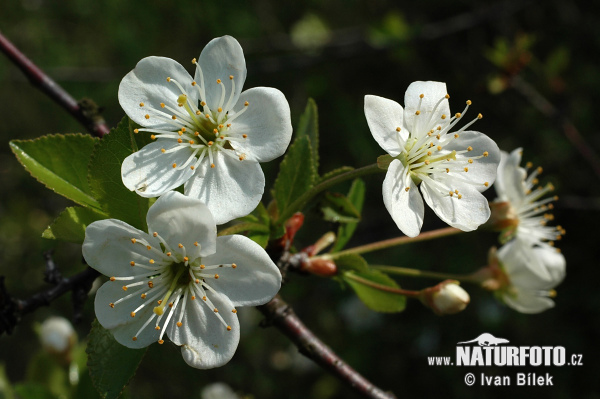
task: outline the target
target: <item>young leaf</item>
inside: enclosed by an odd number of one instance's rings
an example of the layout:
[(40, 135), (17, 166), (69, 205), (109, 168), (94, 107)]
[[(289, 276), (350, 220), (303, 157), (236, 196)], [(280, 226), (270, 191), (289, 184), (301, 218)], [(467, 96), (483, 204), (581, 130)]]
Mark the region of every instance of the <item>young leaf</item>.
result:
[(301, 115), (296, 131), (297, 138), (307, 136), (310, 142), (312, 151), (312, 157), (315, 173), (318, 173), (319, 159), (318, 149), (319, 149), (318, 115), (316, 102), (311, 98), (309, 98), (304, 113)]
[(43, 238), (60, 240), (70, 242), (79, 243), (83, 243), (85, 236), (85, 230), (88, 225), (94, 221), (107, 218), (106, 214), (102, 214), (88, 208), (78, 207), (68, 207), (58, 216), (42, 234)]
[(118, 219), (142, 230), (146, 230), (146, 215), (149, 205), (148, 199), (144, 198), (129, 190), (123, 185), (121, 175), (121, 165), (124, 159), (138, 149), (130, 120), (126, 116), (117, 127), (96, 144), (88, 169), (88, 177), (90, 186), (94, 195), (102, 205), (103, 210), (112, 218)]
[(88, 367), (93, 384), (100, 395), (101, 399), (117, 399), (134, 374), (142, 359), (146, 352), (146, 349), (130, 349), (118, 343), (113, 337), (111, 333), (100, 325), (97, 320), (93, 321), (89, 337), (89, 342), (86, 351), (88, 354)]
[[(348, 200), (354, 207), (360, 216), (364, 202), (365, 190), (365, 185), (363, 179), (354, 179), (347, 196)], [(358, 223), (347, 223), (339, 226), (337, 234), (337, 239), (330, 252), (337, 252), (344, 248), (351, 238), (356, 228)]]
[(385, 274), (375, 270), (361, 271), (363, 272), (352, 271), (348, 271), (343, 274), (343, 280), (350, 285), (364, 304), (371, 309), (378, 312), (392, 313), (404, 311), (406, 303), (406, 296), (372, 287), (369, 283), (373, 283), (374, 285), (392, 288), (399, 288), (396, 282)]
[(311, 161), (312, 154), (311, 145), (307, 136), (303, 136), (297, 138), (289, 148), (288, 152), (280, 165), (280, 170), (273, 188), (273, 195), (276, 201), (279, 214), (282, 214), (292, 202), (311, 188), (315, 178), (315, 172), (314, 165)]
[(48, 188), (65, 197), (81, 205), (95, 209), (101, 210), (101, 206), (94, 196), (87, 180), (87, 166), (95, 144), (98, 140), (87, 135), (77, 134), (55, 135), (43, 136), (33, 140), (14, 140), (10, 142), (11, 149), (19, 161), (31, 175)]
[(239, 221), (248, 222), (260, 223), (269, 226), (269, 222), (270, 220), (269, 215), (263, 203), (261, 201), (256, 208), (249, 215), (242, 217), (238, 219)]
[(345, 254), (347, 255), (342, 255), (336, 258), (335, 261), (337, 267), (340, 274), (347, 271), (364, 272), (369, 270), (368, 264), (365, 259), (361, 256), (357, 254)]
[(324, 197), (321, 207), (321, 211), (323, 212), (323, 216), (325, 220), (338, 223), (345, 223), (358, 222), (360, 219), (360, 213), (345, 195), (327, 192)]

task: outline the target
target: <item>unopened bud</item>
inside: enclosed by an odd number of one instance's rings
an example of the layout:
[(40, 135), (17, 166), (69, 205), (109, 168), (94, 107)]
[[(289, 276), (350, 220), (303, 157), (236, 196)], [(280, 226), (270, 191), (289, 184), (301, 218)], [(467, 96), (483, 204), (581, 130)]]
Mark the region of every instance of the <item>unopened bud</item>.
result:
[(295, 236), (298, 231), (302, 226), (304, 221), (304, 216), (301, 212), (297, 212), (288, 219), (285, 223), (285, 233), (281, 240), (281, 246), (287, 249), (292, 245)]
[(300, 266), (300, 271), (301, 271), (317, 275), (323, 277), (329, 277), (333, 276), (337, 274), (337, 266), (332, 260), (320, 259), (318, 258), (314, 259), (310, 259), (310, 258), (303, 261)]
[(71, 350), (76, 343), (77, 337), (75, 332), (71, 324), (67, 319), (60, 317), (50, 317), (43, 322), (41, 326), (40, 335), (41, 342), (43, 347), (47, 352), (56, 357), (59, 362), (63, 364), (69, 364), (71, 360)]
[(455, 280), (445, 280), (445, 281), (433, 287), (422, 290), (420, 298), (423, 304), (431, 308), (436, 314), (441, 315), (454, 314), (464, 310), (470, 301), (469, 295), (464, 289), (460, 287), (459, 282)]

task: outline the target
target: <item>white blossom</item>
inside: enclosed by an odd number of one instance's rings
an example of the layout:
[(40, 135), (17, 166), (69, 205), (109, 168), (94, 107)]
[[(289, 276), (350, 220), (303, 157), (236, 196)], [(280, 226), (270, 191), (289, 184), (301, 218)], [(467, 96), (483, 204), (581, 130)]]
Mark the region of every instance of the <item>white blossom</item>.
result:
[(497, 255), (502, 273), (500, 277), (501, 287), (496, 292), (504, 303), (510, 307), (522, 313), (539, 313), (555, 306), (552, 299), (556, 294), (555, 288), (564, 278), (566, 274), (566, 262), (564, 256), (555, 249), (548, 246), (534, 246), (523, 240), (515, 239), (504, 245), (498, 250)]
[[(545, 245), (552, 246), (555, 240), (560, 240), (565, 233), (564, 229), (560, 226), (553, 227), (547, 226), (547, 222), (555, 219), (550, 212), (553, 208), (552, 201), (559, 199), (555, 196), (541, 198), (555, 189), (550, 183), (542, 187), (534, 188), (538, 183), (538, 176), (543, 171), (541, 167), (536, 168), (528, 175), (526, 169), (520, 166), (522, 154), (522, 148), (517, 148), (509, 154), (501, 150), (501, 159), (498, 169), (496, 182), (494, 186), (498, 197), (492, 206), (500, 209), (502, 204), (506, 209), (501, 212), (503, 217), (498, 217), (496, 223), (500, 228), (508, 228), (508, 237), (515, 236), (519, 239), (527, 241), (532, 245)], [(531, 164), (527, 164), (528, 168), (531, 168)]]
[(88, 264), (110, 278), (97, 292), (95, 302), (96, 315), (100, 324), (111, 331), (118, 342), (130, 348), (141, 348), (156, 342), (163, 343), (165, 334), (181, 349), (184, 360), (195, 368), (209, 368), (221, 366), (230, 360), (237, 347), (240, 335), (237, 306), (253, 306), (267, 303), (280, 289), (281, 274), (262, 247), (246, 237), (237, 235), (217, 237), (215, 222), (208, 208), (198, 199), (187, 197), (177, 192), (169, 192), (158, 199), (150, 208), (147, 215), (148, 234), (118, 220), (111, 219), (94, 222), (87, 227), (83, 250), (83, 256)]
[(423, 223), (424, 211), (423, 199), (443, 221), (464, 231), (472, 231), (488, 219), (491, 213), (487, 201), (481, 193), (494, 183), (496, 175), (496, 169), (500, 159), (499, 149), (493, 140), (479, 132), (465, 130), (481, 118), (481, 114), (458, 130), (452, 130), (464, 116), (472, 101), (468, 101), (464, 111), (451, 116), (445, 82), (412, 82), (405, 94), (405, 107), (391, 100), (371, 95), (365, 96), (365, 113), (371, 133), (378, 143), (393, 159), (389, 166), (383, 185), (383, 196), (384, 204), (399, 228), (405, 234), (412, 237), (419, 235)]
[(155, 141), (125, 159), (122, 165), (122, 177), (124, 185), (145, 197), (157, 197), (185, 183), (185, 194), (203, 201), (210, 209), (218, 225), (249, 213), (256, 207), (263, 194), (265, 181), (259, 162), (269, 161), (283, 154), (290, 141), (292, 131), (289, 106), (283, 94), (274, 88), (258, 87), (241, 92), (246, 76), (246, 67), (242, 48), (233, 37), (225, 36), (211, 40), (197, 59), (191, 60), (196, 69), (193, 79), (182, 65), (169, 58), (149, 57), (142, 59), (132, 71), (124, 77), (119, 87), (119, 102), (129, 117), (142, 127), (135, 132), (150, 132)]

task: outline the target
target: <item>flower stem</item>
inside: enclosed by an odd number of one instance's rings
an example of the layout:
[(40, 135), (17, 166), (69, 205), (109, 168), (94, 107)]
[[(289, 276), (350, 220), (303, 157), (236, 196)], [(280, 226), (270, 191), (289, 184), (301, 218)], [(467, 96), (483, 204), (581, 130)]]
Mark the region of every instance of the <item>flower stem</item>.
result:
[(403, 236), (376, 242), (359, 246), (335, 253), (318, 256), (319, 258), (328, 259), (335, 259), (341, 256), (352, 254), (360, 254), (374, 251), (384, 249), (395, 246), (434, 239), (457, 234), (464, 231), (451, 227), (425, 232), (416, 237)]
[(337, 184), (347, 180), (378, 172), (385, 172), (385, 170), (379, 168), (376, 162), (370, 165), (344, 173), (337, 175), (318, 184), (299, 197), (286, 208), (278, 217), (276, 224), (282, 223), (290, 217), (296, 212), (301, 210), (304, 205), (313, 197), (323, 191)]
[(405, 289), (391, 287), (379, 284), (356, 275), (353, 273), (349, 272), (344, 274), (344, 277), (358, 282), (362, 284), (378, 290), (409, 297), (417, 298), (421, 295), (419, 291), (403, 290)]
[(444, 280), (448, 279), (462, 281), (460, 282), (480, 283), (472, 274), (456, 274), (437, 272), (420, 270), (416, 269), (401, 267), (382, 265), (371, 265), (370, 268), (389, 274), (399, 275), (413, 277), (429, 278), (433, 279)]

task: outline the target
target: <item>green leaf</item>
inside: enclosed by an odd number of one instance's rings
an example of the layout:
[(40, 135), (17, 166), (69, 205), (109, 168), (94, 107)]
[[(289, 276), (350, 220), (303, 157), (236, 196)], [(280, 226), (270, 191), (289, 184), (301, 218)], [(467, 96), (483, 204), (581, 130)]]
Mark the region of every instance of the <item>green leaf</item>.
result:
[(258, 206), (248, 215), (237, 219), (240, 221), (247, 222), (260, 223), (269, 226), (270, 218), (268, 213), (263, 203), (259, 202)]
[(370, 282), (377, 286), (393, 288), (400, 288), (395, 281), (383, 273), (375, 270), (361, 271), (363, 272), (352, 271), (348, 271), (343, 274), (343, 280), (350, 285), (362, 302), (371, 309), (378, 312), (392, 313), (404, 311), (406, 303), (406, 297), (397, 293), (388, 292), (369, 285)]
[(101, 206), (93, 194), (87, 180), (87, 167), (95, 144), (99, 140), (87, 135), (77, 134), (55, 135), (43, 136), (33, 140), (14, 140), (10, 142), (11, 149), (19, 161), (32, 176), (51, 190), (81, 205), (100, 210)]
[(306, 136), (308, 137), (311, 145), (312, 153), (312, 157), (315, 173), (318, 173), (319, 159), (318, 149), (319, 145), (318, 112), (316, 102), (311, 98), (309, 98), (304, 112), (301, 116), (296, 130), (296, 137), (298, 138)]
[(5, 367), (3, 363), (0, 363), (0, 399), (14, 399), (13, 388), (7, 376), (5, 371)]
[(325, 220), (338, 223), (345, 223), (358, 222), (360, 219), (360, 213), (345, 195), (334, 193), (326, 192), (321, 203), (321, 211), (323, 212), (323, 216)]
[(325, 174), (319, 178), (315, 184), (318, 184), (324, 181), (332, 178), (337, 176), (351, 171), (355, 169), (354, 168), (349, 166), (343, 166), (341, 167), (333, 170)]
[(273, 188), (273, 195), (276, 201), (279, 214), (283, 214), (292, 202), (311, 188), (315, 178), (315, 172), (314, 165), (311, 161), (312, 154), (311, 145), (307, 136), (303, 136), (297, 138), (289, 148), (288, 152), (280, 165), (280, 170)]
[[(361, 214), (364, 202), (365, 190), (365, 182), (361, 179), (354, 179), (347, 196), (348, 201), (354, 206), (359, 215)], [(337, 239), (330, 252), (337, 252), (344, 248), (344, 247), (349, 241), (353, 235), (358, 223), (347, 223), (339, 226), (337, 234)]]
[(141, 230), (146, 231), (146, 216), (149, 206), (149, 201), (126, 188), (122, 182), (121, 173), (121, 165), (124, 159), (138, 149), (133, 131), (133, 126), (126, 116), (117, 127), (96, 144), (89, 164), (88, 173), (89, 184), (95, 197), (100, 201), (103, 210), (107, 213), (109, 217), (121, 220)]
[(93, 384), (102, 399), (114, 399), (118, 398), (124, 388), (133, 376), (146, 352), (146, 349), (130, 349), (118, 343), (109, 331), (105, 329), (99, 324), (97, 320), (94, 320), (89, 337), (89, 342), (86, 351), (88, 354), (88, 367)]
[(58, 216), (42, 234), (43, 238), (60, 240), (70, 242), (79, 243), (83, 243), (85, 236), (85, 230), (88, 225), (95, 221), (105, 219), (106, 215), (97, 212), (89, 208), (77, 207), (68, 207)]
[(347, 271), (365, 272), (369, 270), (368, 264), (365, 259), (361, 256), (357, 254), (346, 254), (335, 258), (335, 262), (339, 272), (342, 274)]

